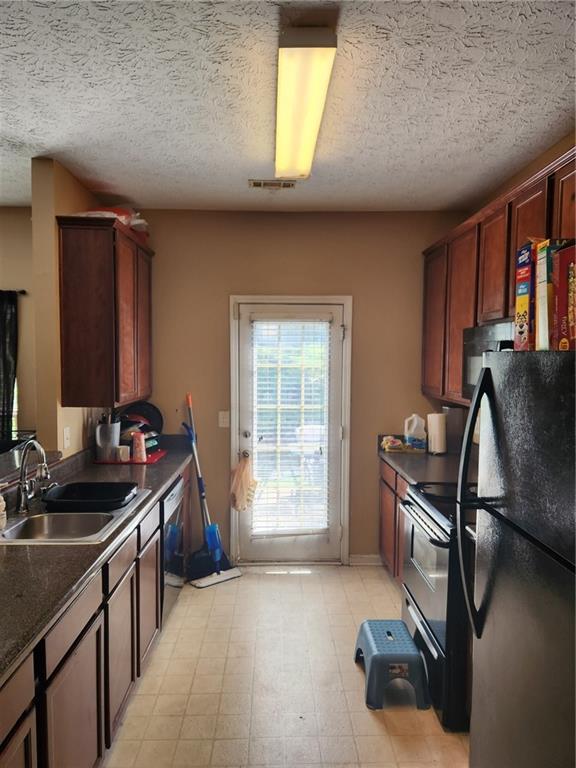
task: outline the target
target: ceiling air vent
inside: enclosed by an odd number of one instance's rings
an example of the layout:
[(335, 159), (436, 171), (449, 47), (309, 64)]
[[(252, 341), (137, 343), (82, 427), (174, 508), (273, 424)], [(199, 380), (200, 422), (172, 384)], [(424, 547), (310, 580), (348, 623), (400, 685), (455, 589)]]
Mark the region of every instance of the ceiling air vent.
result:
[(275, 179), (270, 180), (254, 179), (249, 179), (249, 187), (252, 188), (271, 190), (293, 189), (296, 183), (295, 181)]

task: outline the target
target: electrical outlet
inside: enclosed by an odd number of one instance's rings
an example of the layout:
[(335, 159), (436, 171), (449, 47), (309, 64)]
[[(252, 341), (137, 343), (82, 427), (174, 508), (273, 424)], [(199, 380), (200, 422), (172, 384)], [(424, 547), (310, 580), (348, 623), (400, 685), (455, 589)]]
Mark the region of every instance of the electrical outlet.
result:
[(70, 448), (71, 444), (71, 430), (69, 426), (65, 426), (63, 432), (63, 445), (64, 449), (66, 449)]
[(218, 411), (218, 426), (221, 428), (230, 428), (230, 411)]

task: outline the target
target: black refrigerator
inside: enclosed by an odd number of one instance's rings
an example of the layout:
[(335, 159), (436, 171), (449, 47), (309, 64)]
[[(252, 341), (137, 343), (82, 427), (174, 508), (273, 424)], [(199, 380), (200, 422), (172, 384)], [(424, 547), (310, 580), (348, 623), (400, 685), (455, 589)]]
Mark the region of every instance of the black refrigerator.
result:
[[(575, 357), (573, 352), (487, 352), (470, 408), (460, 461), (458, 527), (460, 564), (470, 622), (473, 629), (473, 675), (470, 738), (470, 768), (574, 768), (574, 698), (575, 424)], [(474, 424), (480, 413), (477, 496), (470, 491), (467, 482)], [(473, 562), (467, 542), (471, 507), (476, 509), (476, 548)]]

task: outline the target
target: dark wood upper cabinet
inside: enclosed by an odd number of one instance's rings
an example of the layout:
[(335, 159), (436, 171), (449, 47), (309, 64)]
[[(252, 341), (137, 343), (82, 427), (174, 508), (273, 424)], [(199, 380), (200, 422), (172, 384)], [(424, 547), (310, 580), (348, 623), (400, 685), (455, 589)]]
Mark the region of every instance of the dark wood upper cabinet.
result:
[(569, 239), (576, 238), (576, 223), (575, 219), (576, 207), (576, 166), (573, 158), (572, 160), (559, 168), (554, 175), (554, 182), (552, 228), (552, 238)]
[(547, 210), (549, 179), (544, 178), (526, 188), (511, 201), (511, 231), (509, 253), (508, 313), (511, 318), (515, 311), (515, 276), (516, 256), (518, 249), (532, 238), (545, 239), (548, 235)]
[(137, 332), (138, 340), (138, 351), (137, 358), (139, 394), (144, 398), (152, 392), (152, 339), (151, 316), (151, 276), (152, 262), (148, 253), (139, 248), (137, 269), (138, 303), (138, 312), (137, 316), (138, 324)]
[(140, 243), (135, 233), (115, 220), (75, 217), (58, 217), (60, 237), (60, 300), (62, 405), (112, 407), (148, 397), (151, 391), (151, 252)]
[(137, 315), (138, 305), (137, 276), (138, 257), (136, 244), (122, 235), (118, 235), (116, 245), (115, 261), (116, 283), (116, 304), (117, 364), (116, 401), (121, 404), (136, 400), (138, 396), (138, 319)]
[(464, 403), (468, 402), (462, 395), (463, 329), (475, 326), (476, 310), (476, 287), (478, 244), (477, 226), (473, 226), (448, 243), (448, 278), (446, 326), (445, 377), (444, 397), (451, 400)]
[(576, 170), (575, 164), (576, 148), (571, 148), (514, 188), (508, 189), (458, 225), (444, 238), (425, 251), (422, 366), (422, 392), (429, 396), (465, 405), (469, 403), (462, 395), (462, 331), (466, 328), (507, 319), (515, 314), (515, 272), (517, 251), (532, 238), (576, 238), (575, 204)]
[(422, 345), (422, 391), (431, 397), (441, 398), (444, 393), (444, 353), (446, 302), (447, 268), (447, 250), (444, 244), (425, 253), (424, 270), (423, 340)]
[(46, 722), (47, 768), (92, 768), (99, 763), (104, 753), (103, 727), (104, 723), (103, 698), (103, 622), (101, 612), (78, 643), (70, 655), (53, 677), (46, 691)]
[(509, 210), (508, 205), (504, 205), (481, 222), (480, 227), (478, 288), (478, 304), (477, 319), (480, 324), (506, 318), (508, 313), (508, 258)]

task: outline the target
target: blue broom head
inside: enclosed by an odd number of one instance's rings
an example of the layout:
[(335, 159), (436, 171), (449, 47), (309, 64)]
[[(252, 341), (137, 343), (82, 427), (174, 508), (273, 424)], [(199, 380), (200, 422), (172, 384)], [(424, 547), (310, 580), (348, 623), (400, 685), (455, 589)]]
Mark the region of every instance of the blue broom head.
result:
[(213, 523), (205, 527), (205, 540), (212, 559), (216, 567), (217, 573), (220, 573), (220, 564), (222, 557), (222, 545), (218, 525)]

